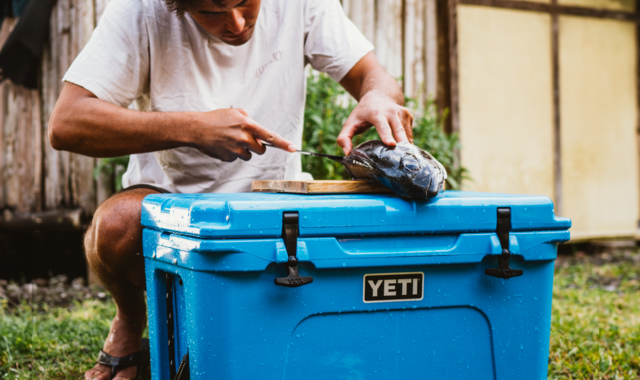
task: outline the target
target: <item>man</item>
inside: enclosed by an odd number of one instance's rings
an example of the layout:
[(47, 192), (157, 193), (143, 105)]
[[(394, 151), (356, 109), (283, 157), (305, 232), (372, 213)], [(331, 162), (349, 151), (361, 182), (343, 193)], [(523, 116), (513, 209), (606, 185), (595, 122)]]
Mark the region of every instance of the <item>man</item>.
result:
[[(111, 0), (91, 39), (64, 77), (65, 84), (50, 120), (49, 133), (52, 147), (95, 157), (132, 156), (122, 182), (127, 189), (116, 194), (100, 206), (85, 237), (85, 248), (89, 265), (114, 298), (118, 309), (102, 351), (114, 357), (124, 357), (140, 350), (142, 332), (146, 326), (144, 262), (142, 256), (141, 201), (147, 195), (159, 192), (179, 192), (183, 193), (248, 191), (252, 180), (269, 179), (294, 179), (301, 171), (299, 155), (290, 153), (300, 146), (305, 94), (304, 66), (309, 62), (314, 68), (327, 73), (360, 102), (343, 127), (337, 142), (347, 155), (352, 148), (351, 137), (374, 125), (386, 145), (411, 140), (412, 115), (403, 105), (403, 95), (395, 80), (385, 73), (372, 52), (373, 47), (345, 16), (337, 0)], [(85, 379), (133, 379), (138, 368), (119, 366), (112, 375), (111, 367), (99, 364), (85, 373)], [(152, 112), (141, 112), (125, 108), (135, 101), (139, 109)], [(261, 142), (268, 142), (276, 147), (267, 149)]]

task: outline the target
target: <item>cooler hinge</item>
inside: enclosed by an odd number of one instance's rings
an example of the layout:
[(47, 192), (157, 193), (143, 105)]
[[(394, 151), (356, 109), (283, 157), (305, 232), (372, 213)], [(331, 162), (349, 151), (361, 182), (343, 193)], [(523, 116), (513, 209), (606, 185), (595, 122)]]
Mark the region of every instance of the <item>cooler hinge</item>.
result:
[(313, 277), (301, 277), (298, 272), (298, 261), (296, 256), (297, 250), (297, 243), (299, 224), (299, 219), (298, 212), (283, 212), (283, 225), (282, 236), (288, 256), (287, 265), (287, 270), (288, 276), (274, 279), (274, 284), (279, 286), (290, 287), (299, 287), (313, 282)]
[(523, 274), (523, 270), (511, 269), (509, 263), (510, 258), (509, 243), (509, 233), (511, 229), (511, 208), (497, 208), (497, 225), (496, 232), (502, 248), (502, 253), (498, 258), (499, 264), (499, 268), (485, 268), (485, 274), (487, 275), (499, 278), (507, 279), (520, 276)]

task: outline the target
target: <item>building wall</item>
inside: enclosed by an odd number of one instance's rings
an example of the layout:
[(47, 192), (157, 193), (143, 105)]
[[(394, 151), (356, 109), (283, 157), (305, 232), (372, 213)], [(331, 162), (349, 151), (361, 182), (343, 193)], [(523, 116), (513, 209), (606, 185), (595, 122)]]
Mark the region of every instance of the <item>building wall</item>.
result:
[(638, 166), (637, 123), (638, 117), (636, 24), (612, 20), (588, 19), (583, 17), (563, 16), (560, 20), (560, 73), (561, 157), (562, 166), (563, 214), (574, 219), (573, 232), (574, 237), (633, 235), (638, 227)]
[[(93, 214), (99, 201), (96, 196), (97, 185), (93, 177), (93, 170), (97, 160), (93, 158), (53, 150), (48, 141), (48, 119), (62, 87), (61, 78), (73, 60), (88, 40), (105, 6), (104, 0), (59, 0), (52, 12), (50, 34), (43, 55), (40, 90), (29, 90), (6, 81), (0, 84), (0, 165), (2, 181), (0, 185), (0, 224), (6, 225), (41, 222), (45, 220), (79, 225), (82, 214), (85, 220)], [(18, 21), (14, 19), (5, 19), (0, 32), (0, 45), (4, 42)]]
[(462, 164), (469, 169), (473, 180), (466, 184), (465, 189), (486, 192), (535, 194), (554, 197), (554, 171), (553, 118), (550, 16), (533, 12), (466, 5), (461, 5), (458, 10), (459, 50), (459, 80), (461, 156)]
[(466, 190), (547, 195), (555, 201), (556, 214), (573, 219), (572, 240), (582, 240), (611, 237), (632, 238), (637, 237), (639, 215), (638, 140), (638, 21), (633, 1), (591, 0), (575, 0), (528, 2), (505, 2), (498, 0), (455, 0), (456, 46), (456, 78), (459, 98), (458, 109), (462, 164), (469, 168), (473, 180), (463, 186)]

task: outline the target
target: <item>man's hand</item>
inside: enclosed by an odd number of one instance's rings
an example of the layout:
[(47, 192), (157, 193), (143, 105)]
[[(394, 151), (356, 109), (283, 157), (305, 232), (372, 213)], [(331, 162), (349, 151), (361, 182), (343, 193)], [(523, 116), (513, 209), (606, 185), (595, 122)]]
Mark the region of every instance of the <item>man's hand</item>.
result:
[(65, 83), (49, 122), (49, 136), (53, 149), (66, 150), (93, 157), (111, 157), (183, 147), (193, 147), (210, 156), (229, 162), (239, 158), (249, 161), (252, 152), (264, 154), (265, 148), (259, 140), (265, 141), (283, 150), (292, 152), (296, 149), (294, 145), (277, 134), (266, 129), (250, 118), (243, 109), (223, 109), (207, 112), (139, 112), (120, 107), (99, 99), (90, 91), (70, 83)]
[(231, 162), (238, 158), (247, 161), (252, 157), (252, 152), (262, 155), (267, 148), (258, 140), (264, 141), (286, 151), (293, 152), (297, 149), (293, 144), (275, 133), (266, 129), (250, 118), (246, 111), (242, 109), (230, 108), (232, 109), (221, 109), (201, 114), (199, 118), (199, 126), (193, 142), (195, 148), (208, 155), (226, 162)]
[(342, 147), (347, 156), (352, 148), (352, 139), (355, 135), (363, 133), (371, 126), (375, 127), (382, 140), (386, 145), (395, 146), (396, 142), (413, 142), (412, 126), (413, 122), (413, 116), (407, 108), (403, 107), (404, 101), (404, 96), (401, 89), (395, 79), (385, 72), (373, 53), (368, 53), (347, 73), (340, 83), (359, 103), (345, 123), (337, 141), (338, 145)]
[(365, 132), (369, 127), (374, 126), (384, 143), (389, 146), (395, 146), (396, 142), (413, 142), (412, 126), (413, 124), (413, 117), (410, 111), (406, 108), (398, 104), (391, 98), (380, 91), (376, 90), (372, 90), (364, 95), (345, 123), (341, 132), (337, 140), (338, 145), (343, 148), (345, 155), (349, 154), (352, 148), (352, 143), (351, 139), (356, 135)]

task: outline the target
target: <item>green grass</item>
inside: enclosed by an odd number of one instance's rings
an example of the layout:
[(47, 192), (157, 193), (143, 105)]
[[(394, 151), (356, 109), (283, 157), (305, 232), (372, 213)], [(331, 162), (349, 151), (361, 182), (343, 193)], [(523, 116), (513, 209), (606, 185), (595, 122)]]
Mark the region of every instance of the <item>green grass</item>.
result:
[(640, 379), (640, 262), (613, 256), (606, 261), (591, 258), (573, 259), (557, 266), (555, 277), (550, 352), (549, 379)]
[[(640, 261), (627, 257), (600, 257), (563, 260), (557, 267), (554, 287), (553, 316), (550, 347), (549, 379), (640, 379)], [(93, 365), (93, 361), (108, 331), (110, 321), (115, 311), (114, 303), (90, 300), (65, 308), (55, 308), (36, 311), (26, 304), (9, 310), (4, 303), (0, 309), (0, 379), (81, 379), (84, 371)], [(149, 378), (147, 374), (141, 378)]]
[(34, 311), (27, 303), (9, 311), (4, 308), (0, 313), (0, 379), (81, 379), (85, 370), (92, 366), (97, 353), (101, 348), (115, 310), (114, 302), (105, 302), (93, 300), (88, 300), (68, 308), (56, 308)]

